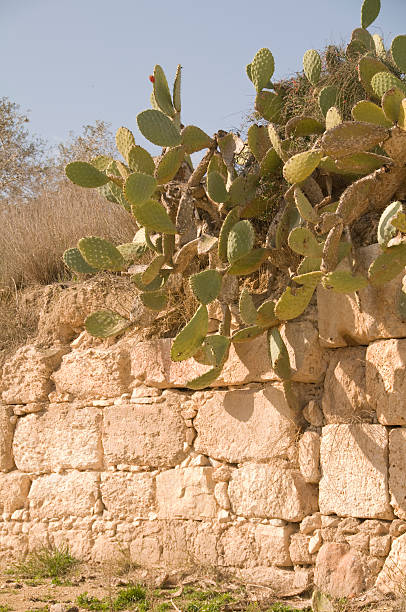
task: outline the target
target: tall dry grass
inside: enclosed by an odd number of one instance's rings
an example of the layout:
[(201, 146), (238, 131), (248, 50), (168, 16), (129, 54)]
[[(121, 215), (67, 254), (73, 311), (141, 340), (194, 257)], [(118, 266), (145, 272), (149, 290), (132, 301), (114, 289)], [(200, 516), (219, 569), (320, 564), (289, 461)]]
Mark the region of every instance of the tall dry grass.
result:
[(133, 219), (122, 207), (104, 199), (93, 190), (82, 189), (66, 182), (61, 182), (56, 192), (44, 192), (37, 198), (26, 203), (10, 204), (0, 204), (0, 288), (24, 286), (34, 284), (46, 284), (65, 278), (67, 273), (62, 260), (62, 254), (67, 248), (75, 246), (80, 237), (94, 235), (110, 240), (116, 244), (131, 241), (136, 229)]

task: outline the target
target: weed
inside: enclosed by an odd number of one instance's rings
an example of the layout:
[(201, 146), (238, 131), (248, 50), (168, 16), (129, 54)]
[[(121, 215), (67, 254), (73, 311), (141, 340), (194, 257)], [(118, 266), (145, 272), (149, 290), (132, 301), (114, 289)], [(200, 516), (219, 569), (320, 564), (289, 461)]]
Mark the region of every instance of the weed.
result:
[(44, 578), (60, 578), (68, 574), (78, 562), (69, 552), (68, 547), (59, 548), (53, 547), (51, 548), (43, 548), (29, 553), (22, 561), (14, 563), (7, 571), (7, 573), (21, 579), (27, 579), (34, 580)]
[(274, 604), (265, 612), (311, 612), (311, 608), (306, 608), (302, 609), (292, 608), (291, 606), (283, 604), (279, 602), (278, 602)]
[(8, 606), (0, 606), (0, 612), (11, 612), (12, 610), (13, 609)]
[(147, 609), (146, 598), (146, 592), (145, 588), (140, 585), (133, 585), (119, 591), (118, 595), (114, 601), (114, 610), (122, 610), (126, 608), (130, 604), (141, 602), (143, 603), (145, 607), (144, 609)]
[(77, 599), (76, 603), (87, 610), (96, 611), (119, 611), (129, 609), (134, 609), (137, 603), (136, 609), (140, 612), (145, 612), (149, 607), (146, 598), (146, 589), (140, 585), (132, 585), (119, 591), (115, 599), (112, 601), (108, 598), (99, 599), (98, 597), (89, 596), (87, 592), (82, 593)]
[(184, 592), (184, 595), (187, 601), (184, 603), (186, 604), (184, 608), (186, 612), (220, 612), (223, 606), (232, 602), (234, 598), (228, 593), (222, 593), (215, 591), (211, 591), (197, 590), (191, 587), (187, 587)]

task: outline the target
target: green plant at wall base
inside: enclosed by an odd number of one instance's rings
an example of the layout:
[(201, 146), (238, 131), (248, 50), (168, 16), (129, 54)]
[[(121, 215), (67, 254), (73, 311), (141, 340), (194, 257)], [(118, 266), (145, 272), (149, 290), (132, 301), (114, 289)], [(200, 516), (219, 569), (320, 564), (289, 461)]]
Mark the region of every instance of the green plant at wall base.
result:
[[(361, 27), (354, 29), (343, 59), (330, 52), (323, 59), (315, 49), (308, 50), (303, 57), (304, 77), (320, 107), (313, 114), (285, 117), (286, 83), (273, 83), (274, 57), (269, 49), (260, 49), (245, 70), (256, 91), (255, 109), (262, 125), (251, 125), (246, 143), (235, 133), (219, 131), (211, 137), (197, 126), (181, 124), (181, 70), (178, 66), (172, 91), (161, 66), (154, 66), (151, 107), (137, 116), (139, 130), (151, 142), (164, 148), (156, 160), (136, 142), (128, 128), (119, 128), (116, 140), (121, 159), (97, 158), (90, 163), (74, 162), (65, 167), (67, 176), (78, 185), (97, 189), (130, 210), (140, 227), (132, 244), (115, 246), (97, 237), (87, 237), (65, 253), (65, 263), (80, 274), (97, 270), (124, 271), (148, 249), (155, 254), (150, 264), (132, 278), (144, 304), (154, 310), (166, 309), (166, 284), (172, 274), (180, 273), (189, 278), (191, 289), (200, 304), (195, 314), (173, 341), (171, 356), (176, 361), (193, 358), (208, 367), (206, 374), (188, 382), (188, 388), (199, 389), (211, 385), (220, 374), (231, 346), (267, 333), (270, 361), (288, 390), (292, 375), (288, 353), (279, 329), (285, 322), (300, 316), (310, 303), (318, 285), (339, 293), (354, 293), (370, 285), (380, 287), (402, 272), (406, 264), (406, 212), (403, 207), (406, 177), (406, 36), (397, 36), (387, 51), (381, 38), (366, 30), (379, 14), (380, 0), (364, 0), (361, 10)], [(382, 250), (365, 276), (355, 273), (349, 227), (370, 211), (383, 211), (377, 237)], [(268, 264), (288, 275), (290, 280), (278, 298), (257, 303), (246, 289), (239, 290), (240, 282)], [(366, 95), (353, 106), (351, 119), (344, 121), (338, 100), (341, 88), (331, 85), (330, 72), (343, 62), (356, 63), (359, 83)], [(103, 338), (121, 333), (132, 324), (110, 310), (92, 314), (85, 323), (90, 334)], [(175, 178), (181, 168), (189, 168), (189, 176), (175, 205), (165, 198), (167, 183)], [(218, 334), (208, 333), (209, 310), (212, 300), (220, 302), (223, 317)], [(269, 211), (272, 180), (286, 185), (283, 200), (276, 210)], [(267, 212), (272, 217), (265, 241), (260, 241), (254, 229)], [(235, 315), (237, 304), (243, 328), (231, 334), (231, 309)], [(191, 263), (197, 259), (208, 268), (197, 274), (189, 272)], [(206, 151), (194, 170), (189, 154)]]

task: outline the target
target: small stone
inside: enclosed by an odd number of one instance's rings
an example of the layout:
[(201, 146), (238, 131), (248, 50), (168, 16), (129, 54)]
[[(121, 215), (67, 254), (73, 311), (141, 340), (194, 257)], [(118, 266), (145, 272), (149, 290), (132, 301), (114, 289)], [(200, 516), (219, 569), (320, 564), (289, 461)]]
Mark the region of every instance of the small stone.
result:
[(399, 519), (395, 519), (390, 523), (389, 534), (393, 537), (398, 537), (406, 532), (406, 521)]
[[(232, 473), (230, 467), (224, 464), (220, 463), (213, 472), (213, 480), (216, 482), (227, 482), (231, 479), (231, 475)], [(210, 462), (213, 464), (213, 461)]]
[(369, 552), (369, 541), (370, 537), (368, 533), (361, 532), (351, 535), (350, 535), (345, 538), (348, 543), (351, 547), (353, 549), (363, 553), (368, 554)]
[(186, 420), (195, 418), (197, 411), (196, 409), (191, 407), (187, 407), (187, 408), (182, 409), (181, 413), (182, 417)]
[(320, 513), (316, 513), (306, 517), (301, 521), (300, 526), (300, 532), (306, 535), (312, 534), (315, 530), (320, 528), (322, 526)]
[(324, 527), (337, 527), (342, 519), (341, 518), (334, 515), (321, 515), (321, 526)]
[(191, 447), (187, 442), (184, 442), (183, 445), (183, 451), (184, 453), (188, 452)]
[(194, 467), (199, 467), (210, 466), (210, 463), (207, 456), (201, 454), (197, 454), (191, 461), (190, 465)]
[(390, 535), (385, 535), (381, 536), (371, 536), (369, 545), (371, 546), (369, 550), (370, 554), (376, 557), (385, 557), (389, 554), (391, 547), (391, 542), (392, 540)]
[(114, 399), (100, 399), (96, 400), (93, 400), (92, 402), (92, 406), (95, 407), (105, 407), (114, 405)]
[(218, 522), (221, 523), (229, 522), (230, 520), (230, 512), (224, 509), (223, 509), (218, 512), (217, 517)]
[(216, 482), (214, 489), (214, 495), (216, 500), (221, 509), (230, 510), (230, 502), (228, 494), (228, 482)]
[(321, 427), (323, 424), (323, 414), (317, 402), (312, 399), (305, 407), (303, 410), (303, 416), (306, 420), (308, 422), (312, 425), (316, 427)]
[(308, 550), (311, 555), (315, 553), (320, 549), (323, 542), (323, 541), (320, 530), (316, 530), (315, 534), (311, 537), (309, 541)]
[(192, 460), (190, 456), (188, 456), (180, 465), (181, 468), (189, 467), (189, 464), (190, 466)]
[(15, 425), (17, 423), (18, 419), (19, 418), (15, 415), (12, 415), (9, 420), (10, 422), (10, 424)]
[(187, 442), (189, 446), (191, 446), (196, 437), (196, 431), (192, 428), (188, 428), (185, 435), (186, 442)]
[(193, 421), (190, 419), (186, 419), (185, 421), (185, 425), (190, 428), (194, 427), (193, 426)]
[(287, 521), (286, 521), (282, 519), (277, 519), (273, 518), (275, 519), (269, 519), (268, 522), (271, 526), (278, 527), (283, 527), (287, 525), (288, 524)]

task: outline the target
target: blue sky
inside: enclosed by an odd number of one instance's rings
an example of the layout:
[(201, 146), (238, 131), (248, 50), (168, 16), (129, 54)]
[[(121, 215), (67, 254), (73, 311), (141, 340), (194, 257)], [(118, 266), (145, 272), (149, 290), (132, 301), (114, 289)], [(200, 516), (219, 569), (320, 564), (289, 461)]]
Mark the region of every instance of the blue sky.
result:
[[(133, 130), (139, 144), (146, 145), (136, 126), (136, 114), (149, 106), (151, 86), (148, 77), (156, 63), (162, 64), (171, 82), (178, 63), (183, 66), (183, 122), (196, 124), (210, 133), (241, 126), (244, 116), (252, 109), (255, 96), (253, 87), (245, 75), (245, 67), (260, 47), (270, 47), (276, 62), (275, 78), (288, 76), (301, 68), (301, 58), (308, 48), (323, 48), (327, 43), (348, 41), (352, 30), (360, 25), (360, 0), (207, 0), (203, 3), (181, 0), (169, 2), (156, 0), (0, 0), (1, 96), (5, 95), (19, 104), (24, 111), (30, 109), (30, 129), (53, 145), (67, 139), (70, 129), (79, 134), (82, 125), (101, 119), (111, 123), (114, 131), (122, 124)], [(406, 0), (382, 0), (381, 14), (369, 30), (383, 34), (388, 47), (394, 35), (406, 33)]]

